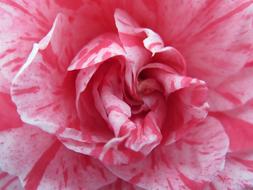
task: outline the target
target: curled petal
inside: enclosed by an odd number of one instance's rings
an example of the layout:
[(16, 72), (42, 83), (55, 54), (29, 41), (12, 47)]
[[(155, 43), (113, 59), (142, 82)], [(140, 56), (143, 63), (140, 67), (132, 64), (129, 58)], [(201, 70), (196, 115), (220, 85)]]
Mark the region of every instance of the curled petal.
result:
[[(117, 28), (120, 40), (126, 52), (126, 68), (125, 77), (126, 83), (129, 88), (132, 95), (132, 96), (136, 96), (136, 91), (134, 87), (136, 84), (137, 79), (136, 78), (138, 70), (145, 64), (149, 61), (150, 52), (144, 47), (143, 40), (145, 40), (145, 34), (143, 37), (143, 29), (141, 29), (136, 21), (124, 11), (120, 9), (116, 9), (114, 16), (115, 23)], [(156, 34), (155, 33), (148, 30), (147, 30), (158, 38)], [(146, 43), (151, 40), (150, 39), (146, 38)]]
[(68, 68), (69, 71), (73, 70), (84, 69), (95, 64), (103, 62), (108, 59), (117, 56), (124, 56), (124, 51), (120, 45), (119, 40), (116, 35), (110, 34), (105, 34), (98, 37), (97, 37), (82, 48), (72, 61), (72, 62)]
[[(180, 138), (186, 133), (188, 129), (202, 121), (206, 118), (208, 111), (209, 106), (207, 102), (208, 90), (205, 82), (200, 80), (175, 74), (175, 70), (171, 68), (167, 65), (156, 63), (150, 63), (145, 66), (140, 71), (139, 76), (144, 76), (145, 79), (141, 81), (139, 87), (142, 92), (147, 91), (156, 90), (164, 94), (166, 98), (166, 102), (165, 103), (167, 107), (164, 111), (167, 116), (164, 118), (166, 121), (163, 126), (163, 131), (164, 141), (169, 144), (174, 142)], [(154, 84), (150, 82), (153, 78), (157, 83)], [(159, 117), (162, 117), (161, 113)]]

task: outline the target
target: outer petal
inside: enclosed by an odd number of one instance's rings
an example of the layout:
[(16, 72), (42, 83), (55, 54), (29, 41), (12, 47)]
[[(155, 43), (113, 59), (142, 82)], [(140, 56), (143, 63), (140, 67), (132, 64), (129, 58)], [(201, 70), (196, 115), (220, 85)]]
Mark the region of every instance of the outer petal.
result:
[(250, 67), (246, 66), (237, 73), (228, 77), (212, 91), (210, 91), (209, 98), (210, 109), (213, 111), (216, 111), (238, 107), (241, 105), (243, 105), (249, 101), (249, 100), (253, 100), (253, 94), (252, 90), (253, 84), (253, 79), (252, 75), (253, 71), (253, 67), (251, 65)]
[(249, 101), (245, 104), (237, 108), (226, 112), (229, 116), (235, 118), (240, 119), (248, 123), (253, 125), (253, 114), (252, 109), (253, 111), (253, 100), (251, 101)]
[[(199, 9), (189, 24), (185, 25), (185, 30), (174, 37), (171, 43), (175, 47), (182, 53), (186, 60), (188, 68), (188, 74), (203, 80), (207, 82), (210, 89), (214, 91), (210, 93), (210, 106), (217, 110), (221, 110), (230, 109), (243, 103), (253, 97), (252, 93), (247, 92), (245, 88), (246, 86), (250, 86), (252, 82), (250, 82), (245, 75), (244, 77), (245, 71), (240, 71), (246, 64), (252, 61), (253, 41), (252, 18), (253, 2), (250, 0), (246, 1), (205, 1), (197, 2), (195, 3), (201, 5), (201, 9)], [(245, 95), (236, 93), (238, 91), (232, 86), (241, 86), (238, 89), (245, 91)], [(232, 78), (229, 76), (237, 74)], [(192, 6), (190, 2), (189, 5), (184, 7)], [(238, 76), (243, 76), (242, 79)], [(194, 8), (194, 3), (192, 5)], [(236, 78), (239, 80), (234, 80)]]
[[(156, 12), (155, 16), (158, 21), (155, 27), (163, 38), (165, 43), (178, 49), (183, 55), (186, 60), (188, 68), (188, 74), (192, 77), (198, 78), (207, 82), (211, 92), (210, 97), (211, 102), (210, 105), (213, 109), (219, 110), (230, 109), (244, 102), (246, 97), (238, 100), (238, 96), (234, 94), (220, 93), (220, 87), (226, 85), (222, 83), (226, 78), (239, 72), (246, 65), (252, 62), (253, 39), (252, 18), (253, 0), (237, 1), (230, 0), (226, 1), (213, 0), (193, 1), (182, 0), (184, 1), (155, 1), (154, 11)], [(235, 83), (230, 82), (229, 86), (236, 85), (245, 86), (245, 80), (241, 79)], [(248, 98), (252, 98), (251, 92)], [(247, 87), (252, 83), (248, 82)], [(243, 72), (237, 75), (243, 75)]]
[(22, 187), (20, 182), (18, 178), (18, 177), (10, 175), (8, 173), (1, 171), (0, 172), (0, 189), (3, 190), (23, 190), (23, 187)]
[(30, 3), (26, 4), (20, 1), (6, 0), (0, 0), (0, 40), (2, 45), (0, 47), (0, 90), (8, 93), (10, 85), (11, 80), (15, 75), (25, 61), (31, 50), (33, 42), (39, 40), (47, 31), (51, 27), (47, 24), (51, 22), (51, 20), (44, 16), (39, 10), (35, 13), (34, 7)]
[[(238, 115), (234, 115), (232, 111), (231, 112), (225, 113), (213, 113), (212, 115), (216, 117), (222, 124), (228, 136), (230, 141), (230, 145), (229, 147), (230, 151), (235, 152), (253, 151), (253, 144), (252, 140), (253, 136), (253, 124), (242, 117), (244, 116)], [(248, 107), (244, 106), (246, 110), (248, 108), (248, 110), (245, 114), (251, 114), (252, 110), (252, 106)]]
[[(163, 21), (167, 26), (161, 25), (163, 27), (158, 32), (165, 35), (163, 38), (175, 47), (179, 49), (181, 53), (185, 56), (188, 66), (189, 74), (209, 82), (212, 87), (217, 85), (226, 77), (239, 71), (248, 61), (252, 61), (251, 54), (253, 46), (252, 17), (252, 6), (253, 2), (251, 0), (243, 1), (234, 1), (230, 0), (225, 2), (217, 0), (213, 1), (206, 0), (202, 1), (190, 1), (185, 0), (180, 2), (168, 1), (163, 1), (160, 4), (160, 18), (164, 18)], [(167, 10), (167, 8), (174, 10), (177, 7), (181, 7), (176, 11)], [(182, 14), (184, 15), (182, 20)]]
[(70, 58), (71, 47), (67, 46), (69, 42), (69, 38), (63, 41), (62, 37), (68, 34), (67, 30), (68, 22), (63, 15), (58, 15), (49, 33), (37, 44), (35, 44), (32, 52), (24, 65), (15, 77), (12, 85), (11, 92), (12, 98), (16, 105), (23, 121), (30, 124), (40, 127), (44, 130), (53, 133), (66, 127), (70, 127), (79, 128), (78, 124), (77, 115), (75, 111), (75, 95), (74, 85), (75, 73), (67, 73), (67, 67), (71, 57)]
[(201, 189), (203, 181), (210, 181), (213, 175), (217, 174), (217, 172), (223, 169), (224, 163), (224, 159), (228, 146), (228, 139), (218, 121), (212, 118), (208, 118), (205, 122), (193, 129), (191, 131), (188, 135), (173, 145), (156, 150), (148, 157), (144, 160), (138, 163), (126, 166), (117, 166), (119, 167), (109, 166), (110, 170), (123, 179), (137, 185), (137, 186), (148, 189), (159, 189), (163, 190), (174, 189)]
[(1, 153), (0, 158), (0, 167), (4, 170), (14, 175), (18, 175), (23, 182), (24, 187), (29, 190), (36, 189), (42, 190), (45, 189), (56, 189), (54, 190), (63, 189), (96, 189), (107, 184), (111, 183), (115, 180), (114, 176), (107, 171), (100, 163), (88, 157), (72, 152), (67, 149), (57, 140), (53, 137), (43, 132), (35, 127), (25, 126), (20, 128), (7, 131), (0, 133), (0, 141), (1, 145), (0, 150)]
[(253, 157), (252, 153), (248, 154), (232, 154), (227, 156), (227, 158), (224, 170), (214, 179), (211, 185), (212, 188), (216, 190), (224, 189), (225, 190), (230, 190), (237, 189), (235, 190), (253, 189)]

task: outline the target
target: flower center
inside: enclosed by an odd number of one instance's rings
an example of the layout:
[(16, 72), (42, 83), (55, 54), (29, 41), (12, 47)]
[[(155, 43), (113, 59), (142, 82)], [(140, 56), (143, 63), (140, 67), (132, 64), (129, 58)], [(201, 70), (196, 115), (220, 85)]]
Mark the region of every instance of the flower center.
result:
[(183, 57), (175, 48), (168, 46), (164, 46), (161, 37), (152, 30), (138, 27), (131, 19), (127, 20), (124, 16), (124, 22), (121, 20), (117, 20), (118, 35), (110, 33), (98, 37), (86, 45), (76, 56), (69, 67), (69, 70), (76, 69), (80, 69), (76, 79), (76, 108), (81, 122), (82, 138), (83, 147), (79, 151), (97, 158), (105, 163), (112, 164), (126, 164), (137, 161), (148, 155), (153, 149), (176, 141), (182, 137), (187, 130), (194, 126), (205, 118), (207, 114), (207, 107), (206, 98), (207, 90), (205, 82), (186, 76), (186, 65)]

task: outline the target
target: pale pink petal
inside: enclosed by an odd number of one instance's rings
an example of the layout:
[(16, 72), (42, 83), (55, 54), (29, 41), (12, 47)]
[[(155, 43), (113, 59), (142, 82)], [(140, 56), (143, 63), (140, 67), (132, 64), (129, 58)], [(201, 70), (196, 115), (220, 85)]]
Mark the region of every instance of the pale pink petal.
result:
[(1, 145), (0, 150), (1, 153), (0, 158), (0, 167), (4, 170), (14, 175), (18, 175), (22, 181), (25, 189), (63, 189), (61, 188), (70, 189), (77, 189), (81, 188), (96, 189), (102, 186), (112, 183), (115, 179), (115, 177), (103, 167), (100, 163), (93, 159), (70, 151), (63, 146), (58, 140), (46, 133), (35, 127), (25, 126), (20, 128), (0, 133), (0, 141)]
[(20, 181), (19, 181), (18, 177), (10, 175), (8, 173), (1, 171), (0, 172), (0, 189), (3, 190), (23, 190), (23, 188)]
[(223, 171), (217, 176), (212, 180), (211, 187), (215, 190), (221, 190), (219, 189), (227, 190), (231, 190), (236, 189), (240, 190), (253, 189), (253, 157), (252, 153), (248, 153), (244, 154), (232, 154), (227, 156), (225, 167)]
[(125, 180), (137, 185), (137, 186), (148, 189), (201, 189), (204, 181), (211, 181), (212, 177), (224, 168), (225, 155), (228, 147), (228, 139), (220, 123), (213, 118), (208, 118), (202, 124), (191, 129), (190, 133), (185, 136), (184, 138), (172, 145), (159, 148), (153, 151), (152, 154), (142, 161), (134, 164), (130, 164), (126, 166), (109, 166), (110, 170), (118, 176)]
[(49, 33), (38, 43), (34, 44), (34, 48), (26, 62), (15, 77), (12, 84), (11, 92), (12, 98), (16, 105), (22, 120), (27, 123), (37, 126), (48, 132), (54, 133), (65, 127), (69, 127), (78, 128), (79, 126), (77, 116), (75, 109), (75, 91), (74, 87), (75, 73), (67, 73), (67, 67), (71, 58), (69, 53), (72, 49), (68, 45), (70, 39), (61, 40), (68, 32), (68, 27), (69, 23), (63, 15), (58, 15)]

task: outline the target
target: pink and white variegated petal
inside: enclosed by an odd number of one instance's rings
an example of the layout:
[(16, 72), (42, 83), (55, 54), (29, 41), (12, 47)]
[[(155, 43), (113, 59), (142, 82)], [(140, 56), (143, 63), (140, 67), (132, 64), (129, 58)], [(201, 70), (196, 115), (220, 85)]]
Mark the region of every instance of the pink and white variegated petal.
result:
[(9, 93), (10, 84), (12, 79), (25, 61), (31, 50), (34, 42), (39, 40), (41, 37), (45, 35), (50, 27), (48, 23), (52, 22), (46, 18), (38, 11), (37, 14), (32, 14), (31, 11), (31, 4), (25, 4), (21, 1), (5, 0), (0, 0), (0, 39), (1, 43), (0, 50), (0, 90)]
[(113, 183), (103, 187), (98, 190), (145, 190), (142, 188), (140, 188), (136, 186), (131, 184), (131, 183), (126, 182), (120, 179), (119, 179)]
[[(246, 1), (225, 1), (227, 2), (219, 1), (206, 1), (196, 2), (196, 4), (203, 4), (203, 8), (199, 9), (198, 13), (196, 16), (187, 27), (188, 29), (182, 32), (182, 35), (177, 37), (174, 42), (171, 42), (185, 57), (188, 67), (188, 74), (203, 80), (207, 82), (211, 88), (217, 87), (226, 78), (240, 71), (247, 63), (252, 61), (253, 40), (252, 19), (253, 1), (248, 0)], [(186, 7), (187, 1), (185, 1), (185, 8), (192, 5), (189, 3)]]
[[(105, 25), (109, 28), (111, 28), (104, 18), (99, 15), (101, 7), (94, 2), (86, 3), (82, 0), (74, 0), (70, 2), (65, 0), (57, 0), (53, 1), (43, 0), (32, 1), (26, 0), (0, 0), (0, 39), (1, 43), (0, 52), (0, 90), (4, 92), (9, 93), (11, 81), (21, 67), (26, 61), (32, 49), (34, 42), (38, 42), (42, 37), (46, 35), (58, 13), (65, 14), (71, 24), (68, 29), (73, 32), (67, 36), (72, 38), (72, 42), (68, 45), (73, 47), (73, 53), (76, 53), (87, 41), (100, 34), (105, 30)], [(96, 22), (93, 21), (94, 17), (97, 17)], [(77, 33), (83, 35), (75, 35)]]
[(35, 127), (24, 125), (21, 127), (12, 129), (5, 131), (0, 132), (0, 144), (1, 142), (0, 151), (1, 153), (0, 158), (1, 162), (0, 163), (0, 168), (5, 171), (13, 175), (18, 176), (22, 179), (25, 179), (26, 176), (40, 157), (44, 151), (45, 151), (54, 143), (54, 138), (46, 134), (41, 132), (40, 130)]
[(16, 105), (22, 120), (26, 123), (37, 126), (46, 131), (51, 133), (55, 133), (67, 127), (79, 128), (79, 125), (75, 108), (75, 86), (75, 72), (67, 72), (67, 67), (71, 57), (68, 53), (72, 51), (68, 44), (71, 39), (64, 37), (68, 35), (68, 28), (69, 23), (63, 15), (59, 14), (56, 18), (54, 24), (49, 32), (39, 43), (35, 43), (33, 49), (26, 62), (16, 75), (12, 82), (11, 93), (12, 99)]
[(100, 162), (90, 157), (70, 151), (63, 146), (60, 147), (58, 151), (54, 158), (48, 165), (47, 169), (46, 169), (39, 185), (38, 190), (51, 189), (57, 190), (60, 189), (97, 189), (113, 182), (117, 179), (117, 178), (106, 169), (104, 167)]
[(204, 121), (195, 127), (194, 127), (180, 140), (173, 144), (167, 148), (168, 153), (168, 157), (170, 160), (178, 169), (180, 171), (190, 179), (198, 181), (202, 180), (206, 181), (210, 180), (212, 176), (218, 172), (223, 169), (225, 161), (225, 156), (227, 152), (229, 144), (229, 140), (220, 122), (214, 118), (208, 116)]
[(23, 190), (23, 188), (20, 181), (17, 176), (15, 176), (11, 175), (6, 172), (0, 171), (0, 189), (3, 190)]
[(90, 66), (92, 66), (98, 63), (100, 63), (112, 57), (119, 56), (123, 56), (125, 55), (124, 51), (121, 46), (118, 37), (114, 34), (104, 34), (98, 37), (97, 37), (82, 48), (72, 61), (72, 62), (68, 68), (68, 70), (75, 70), (84, 69)]
[(122, 42), (125, 47), (130, 47), (134, 45), (134, 43), (133, 39), (136, 37), (140, 37), (140, 41), (135, 41), (139, 43), (142, 39), (142, 45), (154, 55), (154, 54), (163, 50), (164, 49), (164, 45), (163, 41), (159, 35), (160, 34), (158, 34), (152, 30), (147, 28), (141, 28), (137, 22), (129, 15), (124, 11), (120, 9), (116, 9), (114, 15), (115, 22), (120, 38)]
[(182, 189), (186, 190), (195, 189), (201, 189), (205, 181), (211, 181), (211, 178), (224, 168), (225, 157), (228, 147), (228, 139), (220, 123), (212, 117), (206, 119), (203, 123), (191, 129), (190, 133), (173, 145), (162, 147), (155, 150), (145, 159), (140, 162), (126, 166), (110, 166), (108, 167), (111, 171), (124, 180), (128, 181), (140, 187), (147, 189), (171, 189), (169, 190), (178, 189)]
[(7, 171), (11, 174), (19, 176), (25, 189), (33, 190), (37, 189), (41, 190), (46, 189), (56, 189), (54, 190), (63, 189), (97, 189), (112, 182), (117, 179), (109, 172), (97, 161), (93, 159), (77, 153), (68, 150), (55, 138), (35, 127), (29, 126), (25, 126), (20, 128), (0, 133), (0, 141), (1, 145), (0, 150), (1, 153), (0, 158), (0, 166), (3, 171)]
[[(207, 102), (206, 102), (208, 94), (208, 90), (205, 83), (201, 81), (194, 79), (188, 78), (188, 81), (192, 81), (190, 83), (186, 82), (190, 86), (186, 86), (181, 89), (168, 97), (167, 107), (168, 105), (166, 123), (163, 128), (164, 136), (164, 141), (167, 145), (173, 143), (184, 136), (191, 128), (205, 120), (208, 115), (208, 110), (209, 106)], [(183, 78), (187, 80), (187, 78)]]
[(147, 63), (151, 54), (151, 52), (147, 50), (144, 46), (143, 41), (146, 38), (143, 35), (141, 30), (139, 30), (139, 26), (137, 22), (129, 15), (124, 11), (120, 9), (116, 9), (114, 15), (115, 24), (117, 28), (119, 37), (124, 49), (125, 49), (126, 55), (126, 66), (125, 79), (126, 83), (129, 88), (132, 95), (134, 96), (136, 95), (135, 88), (133, 87), (136, 82), (136, 78), (138, 70), (146, 63)]
[(80, 70), (77, 75), (75, 83), (76, 90), (75, 88), (76, 94), (76, 105), (77, 111), (79, 115), (79, 117), (81, 116), (80, 113), (79, 103), (82, 92), (84, 92), (92, 78), (97, 70), (99, 66), (98, 64), (93, 66), (92, 66), (85, 69)]
[(156, 61), (160, 63), (162, 63), (175, 70), (175, 72), (180, 73), (178, 74), (185, 75), (186, 73), (186, 63), (182, 54), (176, 49), (172, 47), (168, 47), (168, 46), (164, 48), (157, 52), (153, 58)]
[(252, 153), (246, 153), (242, 154), (238, 153), (240, 154), (229, 154), (227, 157), (225, 167), (223, 171), (219, 173), (219, 175), (215, 177), (210, 185), (213, 190), (218, 190), (222, 189), (227, 190), (234, 190), (232, 189), (240, 190), (253, 189), (253, 157)]
[(210, 91), (209, 98), (210, 111), (219, 111), (232, 109), (244, 104), (251, 100), (253, 100), (253, 95), (252, 88), (253, 80), (252, 75), (253, 71), (253, 67), (245, 67), (242, 69), (237, 73), (236, 74), (226, 78), (221, 84), (214, 89), (215, 90)]
[[(251, 0), (243, 1), (211, 1), (207, 0), (201, 1), (190, 1), (184, 0), (179, 2), (175, 1), (159, 1), (157, 14), (156, 17), (159, 18), (159, 22), (158, 33), (166, 40), (165, 43), (177, 48), (185, 57), (188, 67), (188, 73), (192, 76), (207, 81), (213, 87), (219, 84), (226, 77), (239, 71), (247, 62), (252, 61), (252, 57), (251, 57), (253, 36), (252, 27), (252, 6), (253, 2)], [(176, 9), (178, 11), (172, 11)]]

